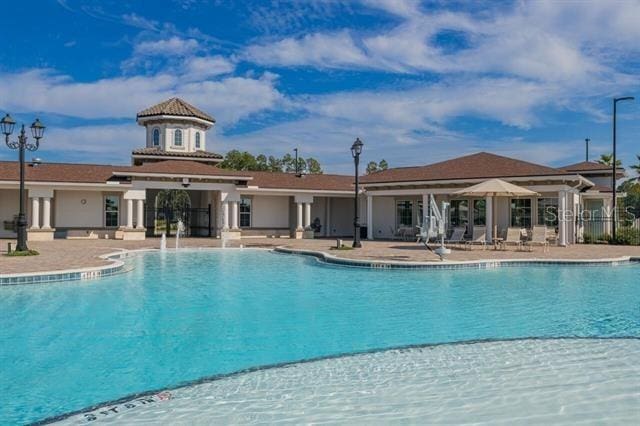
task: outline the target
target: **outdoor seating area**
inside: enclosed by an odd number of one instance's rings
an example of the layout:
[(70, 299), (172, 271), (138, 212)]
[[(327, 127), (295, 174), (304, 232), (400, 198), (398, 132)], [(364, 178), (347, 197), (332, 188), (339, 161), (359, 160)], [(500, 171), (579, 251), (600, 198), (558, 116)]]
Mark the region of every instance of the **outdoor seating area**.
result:
[[(518, 251), (534, 251), (534, 247), (540, 247), (544, 252), (548, 252), (549, 247), (558, 243), (557, 231), (546, 226), (534, 225), (531, 229), (516, 227), (509, 227), (501, 232), (497, 232), (495, 237), (488, 239), (486, 226), (474, 226), (471, 237), (468, 237), (467, 226), (457, 226), (449, 230), (448, 235), (444, 242), (448, 248), (471, 250), (476, 246), (484, 250), (490, 248), (503, 251), (513, 248)], [(412, 240), (427, 245), (438, 245), (440, 240), (428, 234), (427, 227), (417, 226), (413, 232), (407, 227), (401, 228), (394, 232), (394, 240), (408, 241)]]

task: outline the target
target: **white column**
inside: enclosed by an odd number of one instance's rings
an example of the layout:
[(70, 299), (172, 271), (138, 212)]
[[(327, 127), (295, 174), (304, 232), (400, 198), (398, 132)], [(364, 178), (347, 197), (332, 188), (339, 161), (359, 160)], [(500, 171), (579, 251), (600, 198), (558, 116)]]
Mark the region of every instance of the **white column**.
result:
[(223, 229), (228, 231), (229, 227), (229, 203), (225, 200), (222, 204), (223, 210), (222, 214), (223, 218)]
[(126, 228), (130, 229), (133, 228), (133, 200), (131, 199), (127, 199), (127, 217)]
[(304, 206), (304, 227), (306, 230), (310, 229), (311, 219), (311, 203), (305, 203)]
[(372, 240), (374, 239), (373, 234), (373, 196), (371, 195), (367, 195), (367, 238), (368, 240)]
[(32, 222), (31, 229), (38, 229), (40, 228), (39, 224), (40, 210), (39, 198), (37, 197), (33, 197), (32, 200), (32, 207), (31, 216)]
[(239, 216), (238, 207), (238, 201), (232, 201), (231, 204), (232, 209), (231, 210), (231, 225), (232, 229), (238, 229), (238, 214)]
[(325, 235), (330, 237), (331, 233), (331, 198), (327, 196), (326, 201), (326, 214)]
[(567, 202), (566, 191), (560, 191), (558, 195), (559, 205), (559, 231), (558, 240), (560, 246), (567, 246), (567, 230), (565, 217), (567, 208)]
[(144, 200), (138, 198), (137, 203), (137, 221), (136, 228), (140, 229), (144, 228)]
[(299, 230), (303, 229), (303, 222), (302, 224), (303, 218), (303, 203), (299, 202), (297, 202), (297, 225), (296, 229)]
[(493, 211), (493, 197), (488, 195), (485, 199), (486, 231), (486, 241), (490, 243), (492, 242), (494, 237), (493, 232), (494, 234)]
[(50, 207), (51, 203), (51, 199), (48, 197), (44, 197), (43, 200), (43, 206), (42, 229), (49, 229), (51, 228), (50, 221), (51, 211)]
[(426, 193), (422, 194), (423, 215), (423, 217), (419, 219), (423, 227), (425, 226), (425, 219), (429, 214), (429, 210), (430, 194)]

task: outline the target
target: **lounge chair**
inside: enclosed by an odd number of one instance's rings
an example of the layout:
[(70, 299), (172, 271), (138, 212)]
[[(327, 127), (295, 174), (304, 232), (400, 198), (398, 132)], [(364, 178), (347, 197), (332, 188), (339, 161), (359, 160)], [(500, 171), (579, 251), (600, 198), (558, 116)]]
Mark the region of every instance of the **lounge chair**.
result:
[(474, 226), (473, 231), (473, 235), (471, 240), (465, 242), (466, 245), (470, 250), (473, 245), (481, 245), (483, 249), (486, 249), (486, 227), (482, 226)]
[(461, 244), (465, 243), (465, 241), (464, 236), (466, 231), (466, 227), (465, 226), (461, 226), (459, 227), (455, 227), (452, 234), (450, 238), (445, 241), (446, 244)]
[(532, 233), (531, 240), (525, 242), (525, 244), (531, 251), (534, 245), (541, 245), (543, 248), (543, 252), (547, 252), (549, 249), (549, 243), (547, 239), (547, 230), (546, 226), (534, 226)]
[(503, 243), (505, 246), (510, 245), (516, 245), (517, 250), (521, 250), (523, 246), (522, 236), (522, 232), (521, 228), (508, 227), (507, 234), (506, 238)]

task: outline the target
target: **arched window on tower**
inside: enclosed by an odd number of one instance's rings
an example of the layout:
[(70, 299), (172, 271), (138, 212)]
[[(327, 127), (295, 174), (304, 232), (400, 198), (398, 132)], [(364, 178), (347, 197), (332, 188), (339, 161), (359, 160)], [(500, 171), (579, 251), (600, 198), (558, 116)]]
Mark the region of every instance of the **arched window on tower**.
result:
[(195, 139), (195, 148), (200, 150), (201, 146), (200, 132), (196, 132)]
[(182, 135), (182, 131), (180, 129), (176, 129), (174, 135), (174, 145), (180, 147), (183, 145)]
[(152, 142), (154, 147), (159, 147), (160, 145), (160, 132), (158, 128), (155, 128), (153, 131), (152, 138)]

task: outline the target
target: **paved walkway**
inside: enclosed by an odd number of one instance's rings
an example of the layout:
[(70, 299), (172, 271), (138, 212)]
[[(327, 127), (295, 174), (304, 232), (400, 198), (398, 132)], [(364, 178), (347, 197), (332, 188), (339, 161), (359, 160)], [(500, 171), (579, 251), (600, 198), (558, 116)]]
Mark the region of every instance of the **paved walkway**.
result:
[[(40, 252), (40, 256), (24, 257), (5, 257), (8, 242), (15, 246), (15, 241), (0, 238), (0, 274), (36, 272), (79, 268), (104, 265), (110, 262), (98, 258), (99, 255), (125, 249), (159, 248), (160, 239), (150, 239), (143, 241), (96, 240), (56, 240), (52, 242), (30, 242), (29, 247)], [(264, 247), (271, 248), (279, 246), (312, 250), (323, 251), (339, 257), (378, 260), (439, 262), (439, 258), (421, 245), (410, 242), (388, 241), (364, 241), (362, 249), (350, 250), (332, 250), (336, 240), (330, 239), (302, 240), (254, 238), (228, 242), (228, 246), (237, 247), (241, 244), (245, 247)], [(533, 252), (519, 251), (512, 248), (506, 251), (483, 250), (477, 246), (471, 250), (454, 249), (451, 255), (447, 256), (447, 260), (458, 261), (492, 259), (599, 259), (626, 256), (640, 256), (640, 246), (574, 245), (566, 248), (552, 246), (547, 254), (538, 246)], [(200, 238), (189, 238), (181, 240), (181, 247), (221, 247), (221, 241), (216, 239)], [(173, 247), (174, 239), (168, 241), (168, 247)], [(345, 239), (345, 244), (351, 243)]]

